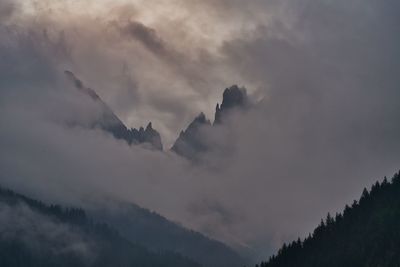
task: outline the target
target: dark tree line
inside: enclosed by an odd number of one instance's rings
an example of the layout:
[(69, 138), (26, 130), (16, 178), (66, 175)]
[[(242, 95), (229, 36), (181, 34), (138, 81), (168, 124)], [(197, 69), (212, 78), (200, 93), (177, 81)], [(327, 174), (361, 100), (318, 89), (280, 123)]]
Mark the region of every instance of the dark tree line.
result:
[(346, 205), (343, 212), (333, 216), (329, 214), (309, 236), (303, 240), (299, 239), (289, 244), (284, 244), (278, 252), (267, 261), (257, 265), (257, 267), (300, 267), (304, 266), (311, 267), (359, 267), (396, 267), (400, 266), (400, 171), (389, 182), (385, 177), (383, 181), (375, 183), (370, 190), (364, 189), (359, 201), (354, 201), (351, 206)]

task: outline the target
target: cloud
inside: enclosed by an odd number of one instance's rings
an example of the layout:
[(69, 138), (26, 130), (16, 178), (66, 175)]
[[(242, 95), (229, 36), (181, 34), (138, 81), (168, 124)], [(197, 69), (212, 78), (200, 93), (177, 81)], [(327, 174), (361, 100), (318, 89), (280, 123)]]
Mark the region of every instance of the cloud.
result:
[(13, 1), (6, 0), (2, 0), (1, 2), (0, 0), (0, 21), (4, 22), (8, 19), (16, 12), (18, 8), (18, 4), (17, 4)]
[(155, 30), (146, 26), (139, 22), (132, 21), (127, 25), (126, 25), (122, 30), (128, 34), (132, 35), (132, 37), (140, 42), (150, 50), (156, 54), (161, 54), (161, 55), (165, 53), (165, 46), (162, 40), (157, 34)]
[[(73, 8), (62, 1), (50, 11), (46, 9), (15, 15), (12, 24), (0, 25), (0, 71), (6, 78), (0, 80), (0, 146), (1, 184), (35, 195), (50, 199), (71, 202), (93, 195), (105, 194), (135, 202), (238, 247), (250, 247), (257, 256), (265, 256), (286, 241), (308, 233), (328, 211), (336, 212), (361, 193), (361, 189), (384, 175), (390, 175), (399, 167), (399, 78), (396, 72), (399, 68), (398, 1), (364, 1), (248, 1), (244, 7), (243, 1), (175, 1), (164, 3), (157, 1), (128, 4), (135, 12), (122, 12), (119, 3), (105, 4), (83, 1), (76, 5), (92, 8)], [(220, 102), (222, 89), (234, 84), (245, 85), (252, 97), (263, 96), (255, 108), (245, 113), (234, 113), (228, 123), (211, 132), (205, 131), (204, 138), (211, 143), (229, 145), (229, 152), (214, 151), (206, 156), (210, 165), (195, 167), (171, 153), (160, 153), (126, 145), (101, 132), (67, 128), (62, 123), (66, 117), (80, 116), (89, 120), (96, 115), (96, 109), (77, 95), (62, 73), (67, 69), (73, 71), (91, 88), (130, 126), (144, 125), (150, 120), (170, 144), (201, 110), (212, 118), (216, 102)]]
[(0, 233), (2, 241), (13, 241), (17, 240), (21, 242), (32, 251), (49, 251), (53, 254), (60, 255), (76, 255), (85, 261), (89, 262), (94, 259), (95, 248), (95, 244), (90, 242), (83, 237), (83, 233), (64, 224), (54, 221), (50, 218), (36, 212), (23, 204), (18, 204), (12, 207), (1, 203), (0, 208)]

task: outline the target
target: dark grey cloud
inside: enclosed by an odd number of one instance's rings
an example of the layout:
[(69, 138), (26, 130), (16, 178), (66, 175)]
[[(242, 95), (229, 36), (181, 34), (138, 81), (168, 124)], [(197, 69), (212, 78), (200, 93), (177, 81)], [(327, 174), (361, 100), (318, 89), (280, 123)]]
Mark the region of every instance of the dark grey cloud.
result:
[[(35, 24), (28, 15), (17, 23), (0, 26), (0, 69), (5, 78), (0, 80), (1, 109), (0, 155), (1, 183), (7, 186), (51, 199), (72, 202), (92, 195), (105, 194), (134, 202), (162, 213), (172, 219), (226, 241), (241, 249), (246, 248), (255, 256), (264, 256), (286, 241), (308, 233), (328, 211), (335, 212), (358, 196), (364, 186), (385, 175), (389, 176), (399, 168), (399, 79), (398, 75), (400, 38), (397, 33), (400, 6), (397, 1), (358, 0), (346, 1), (247, 1), (182, 1), (177, 0), (153, 7), (158, 17), (146, 20), (146, 9), (137, 5), (129, 24), (116, 13), (109, 19), (66, 14), (58, 20), (46, 12), (39, 13)], [(249, 112), (233, 114), (226, 124), (203, 133), (206, 141), (223, 147), (206, 155), (208, 166), (194, 167), (171, 153), (158, 153), (137, 148), (130, 148), (100, 132), (64, 128), (60, 122), (67, 117), (82, 116), (86, 121), (96, 116), (96, 109), (76, 95), (63, 75), (65, 68), (73, 71), (131, 126), (146, 124), (149, 120), (171, 141), (201, 110), (211, 117), (224, 89), (233, 84), (245, 85), (257, 104)], [(127, 27), (121, 36), (121, 28), (109, 27), (111, 20)], [(179, 12), (162, 15), (161, 8), (176, 8)]]
[(16, 12), (18, 8), (18, 4), (16, 2), (8, 0), (3, 0), (1, 1), (0, 2), (0, 21), (4, 23), (7, 19), (8, 19)]
[(156, 31), (156, 30), (148, 27), (139, 22), (134, 21), (130, 21), (127, 25), (123, 27), (122, 31), (127, 33), (128, 34), (129, 34), (135, 39), (140, 42), (145, 46), (151, 51), (156, 54), (161, 54), (162, 56), (167, 52), (163, 41), (160, 36), (159, 37)]
[[(337, 211), (354, 197), (361, 184), (370, 184), (374, 179), (395, 171), (399, 162), (399, 146), (395, 136), (399, 134), (400, 129), (395, 122), (400, 116), (400, 107), (396, 102), (399, 92), (396, 88), (400, 81), (395, 73), (400, 57), (397, 47), (400, 40), (395, 33), (395, 25), (399, 22), (392, 10), (400, 10), (396, 2), (381, 3), (376, 1), (328, 2), (300, 2), (289, 6), (290, 18), (294, 23), (284, 28), (285, 17), (279, 18), (277, 22), (258, 28), (251, 38), (240, 38), (226, 42), (223, 49), (230, 66), (235, 66), (248, 80), (257, 81), (265, 96), (259, 111), (250, 118), (241, 118), (245, 121), (241, 126), (239, 141), (242, 151), (236, 154), (241, 156), (232, 165), (242, 164), (245, 176), (253, 175), (265, 177), (265, 201), (282, 203), (290, 213), (280, 219), (313, 217), (312, 213), (322, 217), (323, 209)], [(280, 211), (279, 205), (276, 210), (269, 208), (270, 216), (277, 218)], [(273, 190), (288, 192), (281, 197), (274, 194)], [(252, 157), (252, 163), (248, 165), (247, 157)], [(269, 219), (269, 227), (273, 224), (274, 219)], [(303, 214), (297, 214), (297, 210), (301, 210)], [(278, 228), (285, 227), (283, 222)], [(302, 3), (304, 8), (297, 8)]]

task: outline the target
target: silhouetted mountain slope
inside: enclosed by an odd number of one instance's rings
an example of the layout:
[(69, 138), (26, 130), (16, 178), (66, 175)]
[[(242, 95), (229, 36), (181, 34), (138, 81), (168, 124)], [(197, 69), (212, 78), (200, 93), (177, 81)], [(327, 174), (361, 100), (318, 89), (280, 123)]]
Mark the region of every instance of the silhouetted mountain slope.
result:
[(303, 241), (299, 240), (283, 246), (276, 256), (271, 257), (268, 262), (261, 263), (261, 267), (300, 267), (304, 266), (311, 267), (362, 267), (375, 266), (383, 267), (400, 266), (400, 172), (395, 174), (391, 182), (384, 179), (382, 183), (376, 182), (368, 192), (365, 188), (359, 201), (354, 201), (350, 208), (347, 204), (342, 214), (338, 214), (334, 217), (328, 215), (307, 239)]
[(95, 128), (99, 128), (107, 132), (111, 133), (114, 137), (118, 139), (125, 140), (129, 145), (136, 144), (148, 144), (152, 148), (159, 150), (162, 150), (163, 148), (160, 135), (157, 131), (152, 128), (151, 121), (146, 128), (140, 127), (139, 130), (134, 128), (128, 129), (120, 119), (114, 113), (109, 107), (97, 94), (93, 89), (85, 87), (81, 81), (70, 71), (65, 71), (65, 73), (72, 81), (77, 89), (84, 94), (90, 97), (94, 101), (100, 105), (102, 114), (99, 119), (91, 123), (90, 127)]
[(110, 267), (118, 266), (177, 267), (199, 266), (198, 264), (181, 256), (177, 253), (165, 252), (159, 253), (151, 252), (143, 247), (134, 244), (121, 237), (116, 231), (104, 224), (97, 224), (87, 218), (85, 210), (73, 208), (63, 208), (56, 205), (48, 206), (40, 202), (15, 193), (8, 190), (0, 189), (0, 267), (17, 267), (36, 266), (40, 267), (55, 266), (69, 266), (79, 267), (83, 266)]
[(246, 89), (242, 88), (240, 88), (236, 85), (234, 85), (229, 88), (225, 89), (223, 93), (223, 100), (221, 105), (217, 104), (216, 108), (214, 124), (218, 123), (222, 123), (224, 118), (225, 114), (229, 113), (230, 110), (236, 108), (245, 108), (248, 103), (247, 93)]
[(178, 138), (171, 149), (173, 151), (179, 155), (184, 156), (189, 159), (194, 160), (197, 154), (203, 152), (207, 151), (208, 145), (206, 141), (202, 132), (202, 127), (211, 127), (210, 121), (206, 119), (204, 113), (200, 113), (190, 124), (185, 131), (181, 131), (181, 132)]
[(109, 205), (102, 206), (102, 209), (93, 211), (92, 213), (93, 217), (105, 222), (117, 229), (125, 238), (135, 243), (140, 244), (153, 251), (170, 251), (175, 252), (192, 259), (207, 267), (240, 267), (244, 265), (243, 259), (233, 250), (222, 243), (208, 238), (201, 234), (187, 229), (166, 219), (158, 214), (132, 204), (120, 203), (109, 203)]
[(248, 104), (248, 99), (246, 89), (240, 88), (236, 85), (234, 85), (229, 88), (226, 88), (223, 93), (223, 100), (221, 105), (217, 104), (215, 114), (215, 119), (212, 126), (210, 122), (205, 116), (204, 113), (200, 113), (189, 125), (186, 130), (182, 131), (172, 147), (171, 150), (179, 155), (192, 160), (197, 160), (199, 155), (200, 154), (209, 150), (210, 149), (210, 145), (207, 139), (207, 131), (212, 131), (213, 127), (218, 124), (223, 124), (228, 114), (235, 109), (244, 109)]

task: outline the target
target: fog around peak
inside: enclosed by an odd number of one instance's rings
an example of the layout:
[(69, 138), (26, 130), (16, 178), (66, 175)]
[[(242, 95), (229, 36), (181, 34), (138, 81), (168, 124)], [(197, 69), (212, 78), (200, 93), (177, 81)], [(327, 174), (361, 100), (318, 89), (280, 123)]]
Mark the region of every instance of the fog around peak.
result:
[[(308, 234), (328, 211), (335, 212), (360, 195), (363, 187), (386, 175), (390, 176), (399, 168), (400, 134), (399, 76), (397, 72), (400, 62), (398, 29), (400, 4), (396, 1), (361, 0), (343, 1), (267, 1), (249, 0), (245, 7), (242, 1), (123, 1), (18, 1), (0, 0), (0, 126), (0, 180), (3, 185), (46, 199), (75, 203), (94, 196), (105, 195), (132, 202), (158, 212), (175, 221), (224, 241), (240, 250), (245, 250), (256, 257), (266, 256), (286, 241)], [(65, 126), (62, 121), (78, 117), (88, 122), (98, 117), (99, 108), (88, 99), (84, 99), (63, 73), (69, 69), (100, 97), (129, 128), (149, 124), (160, 133), (167, 149), (201, 111), (209, 120), (214, 118), (216, 104), (221, 103), (224, 89), (234, 84), (246, 88), (254, 107), (243, 112), (232, 111), (224, 123), (202, 132), (203, 141), (223, 148), (204, 152), (207, 164), (196, 165), (170, 151), (161, 152), (127, 144), (100, 130)]]

